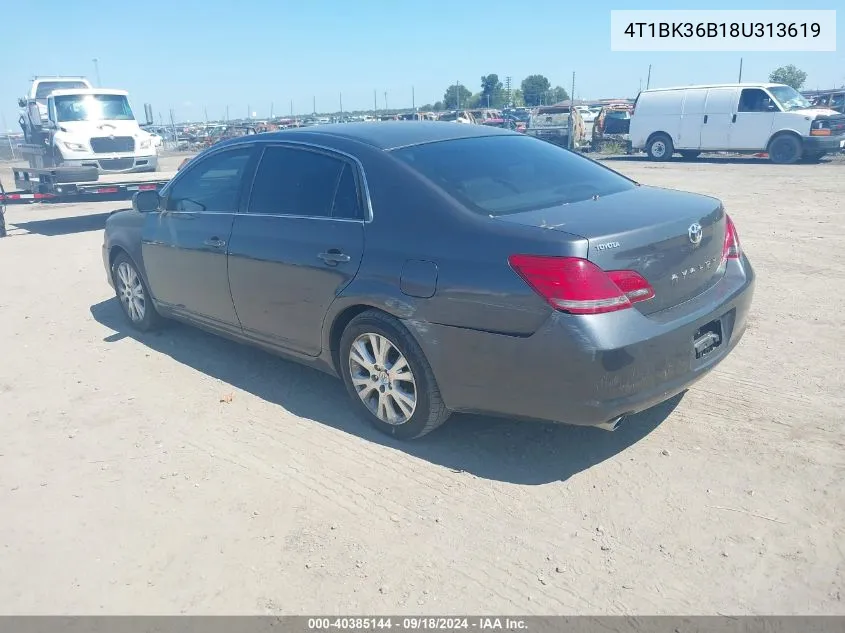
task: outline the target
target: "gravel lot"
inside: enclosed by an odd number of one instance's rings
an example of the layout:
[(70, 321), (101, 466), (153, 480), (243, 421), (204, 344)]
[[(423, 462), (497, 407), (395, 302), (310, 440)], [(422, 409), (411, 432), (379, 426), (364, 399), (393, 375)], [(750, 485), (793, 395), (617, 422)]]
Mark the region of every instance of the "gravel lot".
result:
[(142, 337), (127, 329), (106, 281), (100, 255), (103, 217), (126, 203), (9, 207), (10, 238), (0, 240), (0, 457), (0, 608), (3, 613), (336, 613), (845, 614), (845, 440), (844, 297), (845, 279), (845, 163), (777, 167), (755, 159), (661, 164), (625, 159), (606, 163), (641, 182), (717, 195), (724, 199), (759, 275), (751, 327), (732, 357), (684, 396), (629, 420), (618, 433), (458, 415), (436, 433), (406, 446), (378, 436), (350, 413), (342, 385), (328, 376), (180, 325)]

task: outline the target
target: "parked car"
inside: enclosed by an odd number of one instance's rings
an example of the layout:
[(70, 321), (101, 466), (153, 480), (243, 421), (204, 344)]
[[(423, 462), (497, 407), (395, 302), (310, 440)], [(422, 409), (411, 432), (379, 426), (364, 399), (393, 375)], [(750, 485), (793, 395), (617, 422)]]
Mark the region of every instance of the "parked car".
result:
[(401, 440), (422, 436), (443, 423), (454, 410), (616, 428), (623, 416), (647, 409), (681, 392), (724, 359), (745, 333), (755, 276), (722, 203), (712, 197), (644, 186), (576, 153), (524, 135), (494, 127), (423, 122), (336, 124), (250, 136), (219, 143), (194, 158), (160, 191), (137, 192), (132, 209), (113, 213), (106, 221), (102, 251), (106, 275), (131, 326), (145, 332), (160, 324), (163, 317), (180, 320), (266, 349), (341, 377), (355, 409), (378, 429)]
[(676, 151), (685, 157), (693, 157), (704, 151), (728, 151), (742, 153), (766, 152), (774, 163), (791, 164), (803, 159), (815, 161), (827, 153), (838, 151), (845, 129), (845, 116), (832, 110), (815, 108), (808, 100), (791, 87), (780, 84), (763, 84), (743, 83), (646, 90), (640, 93), (635, 103), (630, 125), (630, 138), (633, 150), (644, 150), (652, 160), (669, 160)]

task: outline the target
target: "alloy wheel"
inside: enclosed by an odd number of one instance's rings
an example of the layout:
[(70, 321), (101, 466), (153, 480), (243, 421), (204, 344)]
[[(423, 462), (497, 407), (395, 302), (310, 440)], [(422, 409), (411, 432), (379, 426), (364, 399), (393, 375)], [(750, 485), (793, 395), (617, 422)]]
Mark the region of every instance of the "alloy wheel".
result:
[(133, 322), (137, 323), (142, 321), (146, 313), (146, 299), (144, 289), (139, 275), (135, 269), (127, 262), (123, 261), (118, 266), (116, 271), (117, 291), (118, 297), (122, 304), (127, 315)]
[(417, 402), (417, 387), (413, 372), (406, 358), (394, 344), (384, 336), (374, 333), (363, 333), (355, 339), (350, 348), (348, 361), (350, 374), (355, 391), (369, 410), (382, 422), (396, 426), (406, 423), (415, 413)]

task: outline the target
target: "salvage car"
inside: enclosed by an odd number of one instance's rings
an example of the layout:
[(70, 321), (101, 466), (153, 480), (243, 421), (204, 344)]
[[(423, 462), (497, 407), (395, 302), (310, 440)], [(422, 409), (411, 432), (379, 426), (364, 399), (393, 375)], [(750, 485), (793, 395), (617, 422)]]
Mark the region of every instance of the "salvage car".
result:
[(130, 325), (145, 332), (173, 318), (274, 352), (340, 377), (356, 410), (379, 430), (402, 440), (432, 432), (456, 410), (616, 429), (623, 417), (647, 409), (680, 393), (725, 359), (746, 331), (755, 275), (738, 239), (736, 227), (717, 198), (641, 185), (579, 154), (521, 134), (494, 127), (420, 122), (331, 124), (222, 141), (193, 159), (160, 191), (138, 191), (130, 209), (113, 213), (106, 221), (102, 254), (107, 278)]

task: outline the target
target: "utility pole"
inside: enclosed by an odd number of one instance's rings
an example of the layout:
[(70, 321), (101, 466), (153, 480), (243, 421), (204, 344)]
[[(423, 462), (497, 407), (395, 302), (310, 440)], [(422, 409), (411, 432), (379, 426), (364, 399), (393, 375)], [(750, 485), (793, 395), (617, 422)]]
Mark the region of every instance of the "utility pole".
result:
[(97, 84), (97, 87), (102, 87), (100, 77), (99, 67), (98, 62), (98, 58), (93, 58), (93, 63), (95, 71), (95, 75)]
[(343, 114), (343, 110), (342, 93), (339, 93), (339, 99), (340, 111), (341, 117)]
[(248, 103), (247, 110), (248, 108), (247, 116), (247, 120), (251, 120), (251, 107)]
[(275, 103), (271, 102), (270, 107), (270, 117), (271, 121), (273, 119), (274, 109), (274, 104)]
[(740, 58), (739, 73), (738, 79), (738, 83), (742, 83), (743, 58)]
[(415, 91), (413, 85), (412, 87), (412, 108), (416, 113), (415, 98)]
[(314, 95), (313, 100), (313, 113), (316, 114), (316, 98)]
[(505, 79), (505, 84), (507, 99), (507, 105), (512, 107), (511, 88), (512, 77), (508, 75)]
[(208, 108), (204, 107), (204, 115), (206, 126), (208, 126), (208, 118), (207, 109)]
[(459, 81), (456, 81), (456, 102), (457, 110), (460, 110), (460, 89), (461, 85)]
[(650, 81), (652, 66), (653, 65), (649, 64), (647, 80), (646, 85), (646, 89), (648, 90), (650, 86)]
[(387, 94), (388, 94), (385, 90), (384, 95), (384, 97), (385, 111), (389, 110), (388, 105)]
[(376, 116), (378, 110), (377, 105), (377, 91), (375, 88), (373, 92), (374, 100), (374, 116)]

